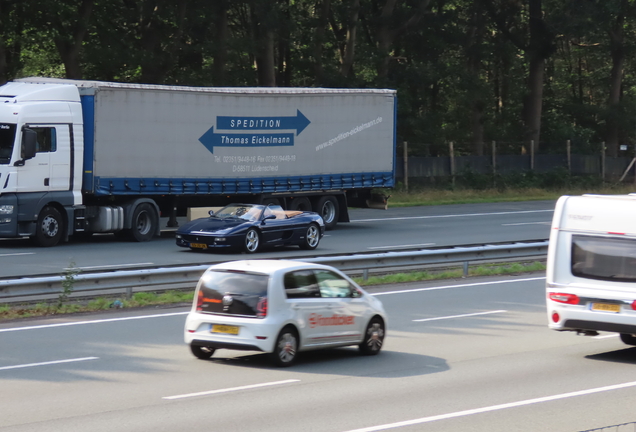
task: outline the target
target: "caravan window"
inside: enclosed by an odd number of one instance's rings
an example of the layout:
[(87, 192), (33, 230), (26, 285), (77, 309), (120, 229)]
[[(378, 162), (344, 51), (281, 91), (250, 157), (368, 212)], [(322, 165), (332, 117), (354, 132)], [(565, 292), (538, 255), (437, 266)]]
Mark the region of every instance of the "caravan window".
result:
[(571, 269), (574, 276), (600, 280), (615, 281), (636, 282), (636, 239), (626, 239), (572, 235), (572, 258)]

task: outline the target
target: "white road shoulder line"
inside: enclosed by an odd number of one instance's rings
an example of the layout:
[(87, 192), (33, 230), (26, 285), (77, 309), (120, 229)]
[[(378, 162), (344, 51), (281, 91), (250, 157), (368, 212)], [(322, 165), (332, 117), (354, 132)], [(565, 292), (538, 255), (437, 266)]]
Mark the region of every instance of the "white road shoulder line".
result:
[(448, 285), (435, 287), (421, 288), (417, 288), (405, 290), (393, 291), (378, 293), (374, 293), (370, 295), (376, 296), (397, 294), (410, 293), (424, 291), (441, 290), (446, 289), (463, 288), (468, 287), (489, 285), (509, 283), (526, 282), (530, 281), (545, 280), (545, 276), (542, 277), (526, 278), (484, 282), (466, 284)]
[(279, 385), (297, 382), (301, 381), (297, 379), (291, 379), (287, 380), (250, 385), (231, 388), (207, 391), (194, 393), (171, 396), (164, 397), (161, 399), (172, 400), (193, 397), (224, 393), (236, 391), (245, 390), (263, 387)]
[(0, 333), (18, 331), (40, 329), (71, 326), (91, 324), (113, 322), (135, 320), (154, 318), (168, 317), (172, 316), (185, 315), (189, 313), (189, 312), (181, 312), (162, 314), (149, 315), (128, 317), (105, 319), (100, 320), (84, 321), (60, 323), (34, 326), (0, 329)]
[(0, 257), (14, 256), (31, 255), (36, 254), (34, 253), (10, 253), (8, 254), (0, 254)]
[(369, 247), (366, 249), (375, 250), (387, 249), (404, 248), (416, 247), (427, 246), (432, 246), (436, 244), (434, 243), (424, 243), (422, 244), (417, 244), (403, 245), (385, 246), (373, 247)]
[(477, 316), (484, 315), (500, 313), (504, 313), (508, 311), (506, 310), (494, 310), (496, 311), (491, 311), (476, 313), (465, 314), (450, 316), (439, 317), (423, 319), (418, 319), (412, 320), (415, 322), (420, 322), (440, 320), (458, 318)]
[(602, 392), (622, 389), (636, 386), (636, 381), (620, 384), (555, 395), (496, 405), (451, 413), (405, 421), (386, 424), (347, 431), (348, 432), (372, 432), (385, 430), (448, 419), (512, 408), (534, 404), (593, 394)]
[(68, 363), (85, 361), (90, 360), (95, 360), (99, 357), (86, 357), (84, 358), (80, 358), (60, 360), (45, 362), (27, 364), (10, 366), (0, 367), (0, 371), (2, 370), (6, 370), (24, 368), (41, 366)]
[(537, 210), (523, 211), (501, 212), (485, 213), (463, 214), (437, 215), (423, 216), (401, 217), (388, 218), (374, 219), (369, 219), (353, 220), (350, 222), (368, 222), (385, 221), (400, 220), (423, 219), (445, 218), (466, 217), (483, 216), (500, 215), (523, 214), (535, 213), (548, 212), (552, 212), (555, 210), (551, 209), (549, 210)]
[(551, 221), (547, 221), (545, 222), (538, 222), (518, 223), (510, 223), (502, 224), (502, 226), (512, 226), (531, 225), (551, 225), (552, 222)]
[(93, 266), (85, 266), (74, 268), (65, 268), (65, 270), (80, 269), (84, 270), (93, 269), (100, 269), (115, 268), (130, 267), (146, 265), (151, 265), (155, 264), (151, 262), (146, 262), (144, 263), (140, 263), (118, 264), (107, 265)]

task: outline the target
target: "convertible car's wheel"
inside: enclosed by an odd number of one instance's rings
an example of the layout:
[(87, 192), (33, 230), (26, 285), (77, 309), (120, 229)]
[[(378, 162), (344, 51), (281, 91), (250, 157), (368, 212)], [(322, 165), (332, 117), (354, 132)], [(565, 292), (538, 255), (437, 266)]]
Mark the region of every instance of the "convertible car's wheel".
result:
[(626, 344), (636, 346), (636, 336), (629, 334), (621, 333), (620, 336), (621, 341)]
[(58, 244), (62, 238), (64, 233), (64, 221), (60, 212), (55, 207), (47, 206), (42, 209), (37, 220), (35, 235), (33, 237), (34, 242), (39, 246), (46, 247), (54, 246)]
[(271, 360), (278, 366), (283, 367), (291, 366), (296, 361), (298, 345), (298, 335), (296, 331), (293, 327), (289, 326), (282, 329), (277, 338), (274, 350), (270, 355)]
[(316, 213), (317, 211), (323, 219), (326, 229), (333, 229), (336, 225), (338, 221), (339, 209), (338, 201), (335, 197), (331, 196), (322, 196), (317, 202), (315, 209)]
[(257, 229), (252, 228), (247, 231), (245, 238), (244, 250), (248, 253), (254, 253), (258, 251), (260, 243), (260, 235)]
[(375, 355), (379, 353), (382, 347), (385, 334), (384, 322), (378, 317), (374, 317), (369, 323), (365, 333), (363, 342), (358, 346), (361, 352), (366, 355)]
[(314, 223), (311, 223), (306, 230), (305, 237), (300, 245), (299, 245), (301, 249), (308, 250), (314, 250), (318, 246), (320, 239), (320, 229), (318, 225)]
[(190, 346), (192, 354), (196, 357), (200, 359), (208, 359), (212, 356), (215, 351), (215, 349), (214, 348), (204, 347), (193, 345), (191, 344)]

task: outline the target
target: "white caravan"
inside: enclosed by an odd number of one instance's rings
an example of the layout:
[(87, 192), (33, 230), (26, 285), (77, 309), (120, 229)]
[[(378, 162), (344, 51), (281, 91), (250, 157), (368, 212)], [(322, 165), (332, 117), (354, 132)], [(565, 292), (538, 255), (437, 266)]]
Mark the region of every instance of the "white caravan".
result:
[(630, 345), (636, 345), (636, 194), (615, 196), (591, 195), (561, 197), (556, 204), (548, 250), (546, 287), (549, 328), (559, 331), (573, 331), (585, 335), (597, 335), (599, 331), (619, 333), (623, 342)]

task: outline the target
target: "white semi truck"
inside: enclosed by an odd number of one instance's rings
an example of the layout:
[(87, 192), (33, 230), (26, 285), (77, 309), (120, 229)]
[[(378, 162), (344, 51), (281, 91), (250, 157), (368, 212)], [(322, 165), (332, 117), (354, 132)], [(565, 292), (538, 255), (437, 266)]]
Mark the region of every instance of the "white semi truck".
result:
[(160, 232), (160, 216), (169, 217), (168, 226), (176, 226), (176, 218), (189, 208), (224, 205), (231, 202), (272, 203), (291, 209), (319, 211), (328, 229), (349, 220), (347, 206), (367, 206), (374, 188), (393, 188), (395, 176), (396, 117), (396, 91), (385, 89), (259, 88), (210, 88), (130, 84), (43, 78), (22, 78), (0, 86), (0, 238), (31, 237), (40, 246), (53, 246), (73, 235), (117, 232), (137, 241), (147, 241)]

